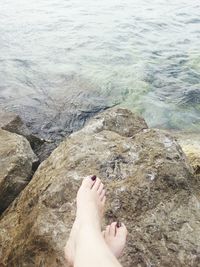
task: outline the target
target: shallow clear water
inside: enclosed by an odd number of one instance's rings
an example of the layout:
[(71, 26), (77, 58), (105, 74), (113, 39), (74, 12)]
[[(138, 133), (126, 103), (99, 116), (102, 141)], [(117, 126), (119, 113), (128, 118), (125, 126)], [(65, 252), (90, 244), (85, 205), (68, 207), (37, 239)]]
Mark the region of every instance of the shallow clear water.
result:
[(140, 112), (145, 118), (150, 126), (156, 127), (198, 131), (200, 127), (200, 0), (117, 0), (81, 0), (28, 0), (0, 0), (0, 106), (13, 110), (19, 110), (27, 106), (50, 106), (61, 111), (62, 104), (75, 103), (78, 96), (82, 95), (82, 101), (101, 102), (120, 105)]

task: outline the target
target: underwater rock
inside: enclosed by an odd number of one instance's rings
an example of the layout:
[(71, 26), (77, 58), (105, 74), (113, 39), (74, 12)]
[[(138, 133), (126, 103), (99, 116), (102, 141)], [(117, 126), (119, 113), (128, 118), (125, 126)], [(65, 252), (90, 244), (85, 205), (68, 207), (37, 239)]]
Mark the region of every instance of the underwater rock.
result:
[(32, 148), (39, 158), (41, 162), (46, 159), (65, 137), (76, 131), (81, 129), (90, 118), (114, 105), (113, 102), (106, 92), (96, 84), (76, 74), (64, 75), (62, 78), (62, 83), (57, 86), (53, 90), (49, 84), (44, 88), (42, 87), (35, 91), (34, 89), (31, 93), (24, 92), (17, 97), (10, 96), (7, 98), (0, 98), (0, 107), (5, 110), (13, 112), (19, 115), (22, 120), (28, 128), (31, 133), (31, 138), (38, 137), (37, 141), (32, 142), (26, 134), (26, 137), (31, 143)]
[(23, 137), (19, 135), (0, 129), (0, 215), (9, 205), (13, 201), (29, 182), (32, 175), (32, 170), (35, 164), (37, 164), (38, 160), (36, 156), (33, 152), (28, 141)]
[(181, 100), (181, 104), (186, 105), (191, 105), (200, 104), (200, 89), (199, 87), (195, 87), (190, 89), (189, 89), (185, 91), (183, 95)]
[[(72, 75), (72, 77), (65, 77), (62, 84), (57, 88), (53, 90), (50, 88), (46, 89), (40, 88), (39, 91), (31, 94), (24, 94), (23, 96), (16, 98), (0, 99), (0, 106), (19, 115), (29, 128), (32, 134), (43, 140), (47, 140), (56, 145), (54, 147), (52, 144), (47, 155), (63, 140), (63, 138), (82, 128), (87, 120), (100, 112), (105, 110), (113, 105), (107, 94), (103, 92), (100, 87), (90, 81), (86, 80), (81, 77)], [(43, 160), (46, 156), (42, 156)]]
[(10, 267), (20, 266), (35, 267), (55, 267), (66, 266), (63, 254), (63, 248), (70, 231), (76, 213), (75, 204), (75, 197), (82, 180), (86, 176), (96, 174), (104, 181), (107, 192), (107, 200), (105, 218), (105, 224), (118, 220), (126, 223), (129, 233), (128, 244), (121, 262), (125, 267), (140, 266), (198, 266), (200, 246), (199, 224), (200, 218), (199, 201), (197, 196), (200, 191), (200, 183), (194, 179), (191, 168), (180, 146), (171, 135), (163, 131), (151, 129), (144, 129), (145, 123), (141, 123), (141, 129), (136, 126), (136, 134), (133, 120), (134, 116), (131, 112), (120, 109), (110, 109), (88, 122), (85, 128), (69, 136), (59, 146), (39, 167), (31, 181), (16, 200), (2, 216), (0, 222), (0, 248), (0, 263)]

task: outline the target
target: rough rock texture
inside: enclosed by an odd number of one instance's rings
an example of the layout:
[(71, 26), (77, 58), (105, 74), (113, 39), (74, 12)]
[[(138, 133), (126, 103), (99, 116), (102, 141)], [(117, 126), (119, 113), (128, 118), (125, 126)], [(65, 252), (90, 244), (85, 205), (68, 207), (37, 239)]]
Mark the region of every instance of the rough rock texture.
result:
[(42, 154), (44, 154), (41, 148), (41, 146), (44, 147), (44, 143), (45, 141), (32, 134), (20, 117), (16, 114), (12, 112), (7, 112), (3, 110), (0, 110), (0, 128), (4, 130), (24, 136), (30, 143), (33, 150), (34, 150), (41, 160), (41, 161), (46, 157)]
[(0, 110), (0, 128), (2, 128), (4, 130), (21, 135), (27, 138), (27, 139), (31, 144), (31, 145), (35, 146), (35, 142), (42, 142), (42, 140), (41, 140), (33, 135), (32, 135), (30, 131), (18, 115), (12, 112), (6, 112), (2, 110)]
[(33, 152), (28, 141), (24, 137), (0, 129), (0, 214), (5, 210), (27, 184), (31, 178), (33, 165), (37, 163), (38, 160), (36, 156)]
[(190, 162), (190, 163), (194, 169), (196, 174), (199, 175), (200, 175), (200, 134), (192, 133), (177, 133), (176, 136), (183, 150), (187, 156)]
[[(200, 258), (200, 211), (199, 207), (200, 187), (199, 183), (192, 175), (192, 171), (180, 146), (169, 134), (158, 130), (148, 129), (142, 130), (145, 126), (141, 124), (141, 131), (137, 128), (137, 134), (131, 129), (135, 129), (133, 117), (130, 112), (123, 110), (111, 110), (111, 115), (106, 112), (90, 122), (85, 128), (66, 139), (51, 155), (47, 160), (42, 163), (29, 184), (23, 191), (20, 196), (3, 215), (0, 222), (0, 264), (11, 267), (44, 267), (56, 267), (64, 266), (63, 248), (75, 215), (75, 197), (82, 178), (90, 174), (96, 174), (101, 177), (106, 185), (108, 198), (106, 210), (105, 223), (118, 219), (126, 223), (129, 231), (128, 245), (122, 260), (123, 266), (129, 267), (158, 266), (162, 267), (199, 266)], [(119, 120), (120, 114), (127, 114), (126, 120)], [(107, 127), (102, 127), (102, 118)]]
[(148, 127), (144, 119), (139, 116), (136, 114), (134, 114), (129, 110), (121, 108), (113, 108), (97, 115), (87, 123), (82, 131), (83, 134), (83, 130), (86, 134), (92, 133), (96, 133), (105, 130), (107, 130), (115, 132), (124, 136), (130, 137), (144, 129), (147, 129)]
[(10, 132), (17, 133), (17, 134), (25, 136), (25, 137), (30, 135), (30, 132), (21, 119), (17, 114), (10, 112), (6, 112), (2, 110), (0, 110), (0, 128), (1, 128)]

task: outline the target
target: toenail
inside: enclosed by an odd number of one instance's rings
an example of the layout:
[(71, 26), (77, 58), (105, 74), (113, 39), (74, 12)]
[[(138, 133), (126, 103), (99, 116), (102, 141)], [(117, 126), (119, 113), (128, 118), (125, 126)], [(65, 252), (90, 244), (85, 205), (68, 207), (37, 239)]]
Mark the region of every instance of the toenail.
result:
[(117, 222), (116, 227), (119, 228), (121, 227), (121, 223), (119, 222)]
[(91, 177), (92, 181), (95, 181), (96, 179), (96, 175), (94, 175)]

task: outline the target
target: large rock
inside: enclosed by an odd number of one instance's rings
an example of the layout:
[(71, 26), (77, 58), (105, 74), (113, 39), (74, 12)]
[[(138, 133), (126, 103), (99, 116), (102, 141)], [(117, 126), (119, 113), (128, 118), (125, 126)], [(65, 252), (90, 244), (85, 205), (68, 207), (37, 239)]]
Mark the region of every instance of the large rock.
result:
[(0, 110), (0, 128), (7, 131), (21, 135), (27, 138), (31, 144), (32, 145), (34, 146), (35, 144), (33, 143), (38, 142), (39, 142), (38, 138), (31, 134), (30, 130), (29, 130), (20, 117), (16, 114), (12, 112), (7, 112), (3, 110)]
[(28, 141), (24, 137), (0, 129), (0, 214), (5, 210), (27, 184), (32, 176), (32, 169), (35, 163), (36, 164), (38, 160), (36, 156), (33, 152)]
[(187, 156), (189, 160), (190, 164), (191, 164), (195, 171), (195, 174), (200, 175), (200, 134), (198, 133), (175, 133), (175, 135), (177, 138), (183, 150)]
[[(0, 263), (10, 267), (18, 266), (25, 267), (49, 267), (66, 266), (63, 255), (63, 247), (65, 243), (75, 216), (75, 196), (82, 179), (89, 174), (96, 174), (101, 177), (106, 185), (108, 198), (106, 210), (105, 223), (118, 219), (127, 225), (129, 232), (129, 238), (127, 248), (122, 259), (123, 266), (129, 267), (138, 266), (199, 266), (200, 238), (199, 182), (193, 178), (192, 171), (180, 146), (169, 134), (158, 130), (145, 129), (143, 124), (135, 131), (133, 116), (129, 111), (112, 109), (110, 114), (116, 114), (110, 117), (106, 111), (89, 123), (80, 131), (72, 135), (62, 143), (51, 155), (47, 160), (42, 163), (29, 184), (23, 191), (20, 196), (4, 214), (0, 222), (0, 251)], [(119, 120), (119, 115), (127, 113), (126, 119)], [(102, 127), (102, 119), (110, 126)]]
[(147, 129), (148, 127), (144, 119), (139, 116), (136, 114), (134, 114), (129, 110), (121, 108), (112, 108), (97, 115), (87, 123), (86, 124), (84, 128), (82, 129), (81, 134), (86, 133), (84, 134), (89, 134), (96, 133), (101, 131), (106, 130), (112, 131), (124, 136), (130, 137), (144, 129)]
[[(30, 143), (32, 148), (36, 153), (39, 157), (41, 161), (45, 158), (46, 158), (46, 154), (44, 154), (43, 149), (45, 141), (34, 135), (31, 132), (22, 120), (19, 115), (16, 114), (12, 112), (8, 112), (3, 110), (0, 110), (0, 128), (4, 130), (24, 136)], [(48, 146), (49, 146), (49, 144), (45, 145)]]
[(3, 110), (0, 110), (0, 128), (1, 128), (8, 131), (22, 135), (26, 137), (30, 135), (30, 132), (21, 119), (17, 114), (11, 112), (7, 112)]

